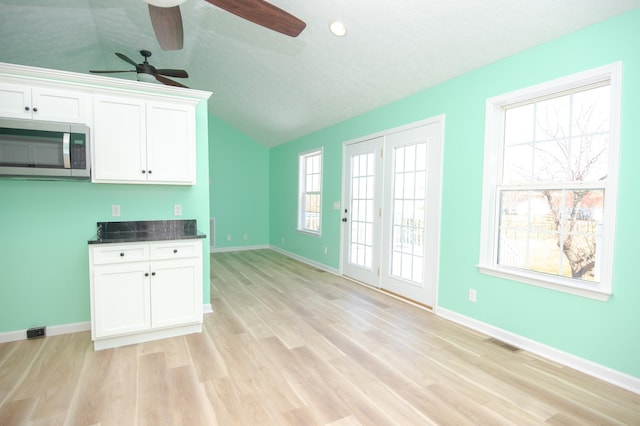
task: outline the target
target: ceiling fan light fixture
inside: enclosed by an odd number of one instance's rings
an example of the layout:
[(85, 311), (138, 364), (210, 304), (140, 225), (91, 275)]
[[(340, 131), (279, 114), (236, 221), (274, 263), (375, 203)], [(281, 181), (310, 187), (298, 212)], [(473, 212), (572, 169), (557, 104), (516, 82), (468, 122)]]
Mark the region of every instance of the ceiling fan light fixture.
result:
[(142, 82), (153, 83), (158, 83), (158, 82), (155, 78), (155, 77), (149, 74), (143, 73), (138, 73), (137, 76), (137, 80)]
[(154, 6), (165, 8), (173, 7), (178, 6), (186, 1), (187, 0), (142, 0), (145, 2)]
[(329, 24), (329, 28), (332, 34), (338, 37), (342, 37), (346, 35), (347, 31), (345, 24), (340, 21), (333, 21)]

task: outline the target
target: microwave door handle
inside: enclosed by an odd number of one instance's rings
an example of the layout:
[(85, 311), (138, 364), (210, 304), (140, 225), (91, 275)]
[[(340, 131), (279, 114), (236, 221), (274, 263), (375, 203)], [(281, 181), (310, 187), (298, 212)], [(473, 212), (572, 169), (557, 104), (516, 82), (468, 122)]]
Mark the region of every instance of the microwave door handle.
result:
[(63, 136), (63, 164), (65, 169), (69, 169), (71, 168), (70, 153), (70, 133), (64, 133)]

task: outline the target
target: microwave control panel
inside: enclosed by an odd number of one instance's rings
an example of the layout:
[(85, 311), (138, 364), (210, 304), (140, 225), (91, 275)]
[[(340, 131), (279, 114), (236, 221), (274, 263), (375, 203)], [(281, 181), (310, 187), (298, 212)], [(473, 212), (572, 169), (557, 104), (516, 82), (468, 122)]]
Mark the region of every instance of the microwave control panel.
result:
[(87, 169), (86, 158), (87, 158), (86, 151), (86, 142), (83, 135), (72, 134), (72, 140), (70, 145), (70, 149), (71, 169)]

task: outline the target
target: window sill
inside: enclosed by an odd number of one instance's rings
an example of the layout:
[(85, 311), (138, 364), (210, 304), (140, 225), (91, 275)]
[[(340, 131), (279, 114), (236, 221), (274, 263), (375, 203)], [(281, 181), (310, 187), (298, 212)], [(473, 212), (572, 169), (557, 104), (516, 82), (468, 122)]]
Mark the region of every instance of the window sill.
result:
[(315, 232), (307, 230), (299, 229), (297, 229), (297, 232), (302, 234), (311, 236), (316, 237), (320, 237), (321, 235), (321, 233), (319, 232)]
[(610, 292), (576, 286), (554, 281), (542, 279), (536, 274), (531, 274), (524, 272), (516, 271), (510, 268), (490, 266), (478, 265), (477, 266), (481, 273), (511, 280), (531, 285), (571, 294), (596, 300), (606, 302), (612, 294)]

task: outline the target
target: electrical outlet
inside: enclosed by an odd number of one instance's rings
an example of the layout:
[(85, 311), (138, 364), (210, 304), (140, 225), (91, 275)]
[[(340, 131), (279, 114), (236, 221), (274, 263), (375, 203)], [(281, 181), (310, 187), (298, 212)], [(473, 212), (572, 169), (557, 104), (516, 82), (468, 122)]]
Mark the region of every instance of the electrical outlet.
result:
[(227, 241), (231, 241), (232, 238), (230, 234), (228, 234), (227, 237)]
[(181, 216), (182, 214), (182, 205), (180, 204), (175, 204), (174, 207), (174, 215), (177, 216)]
[(325, 245), (324, 250), (324, 254), (327, 255), (328, 251), (328, 249)]
[(246, 234), (243, 235), (243, 240), (246, 240), (244, 241), (248, 240), (248, 235)]
[(121, 214), (121, 210), (120, 205), (112, 205), (111, 208), (111, 213), (112, 217), (119, 217)]
[(475, 289), (469, 289), (468, 292), (468, 298), (470, 302), (476, 302), (476, 300), (477, 294)]

